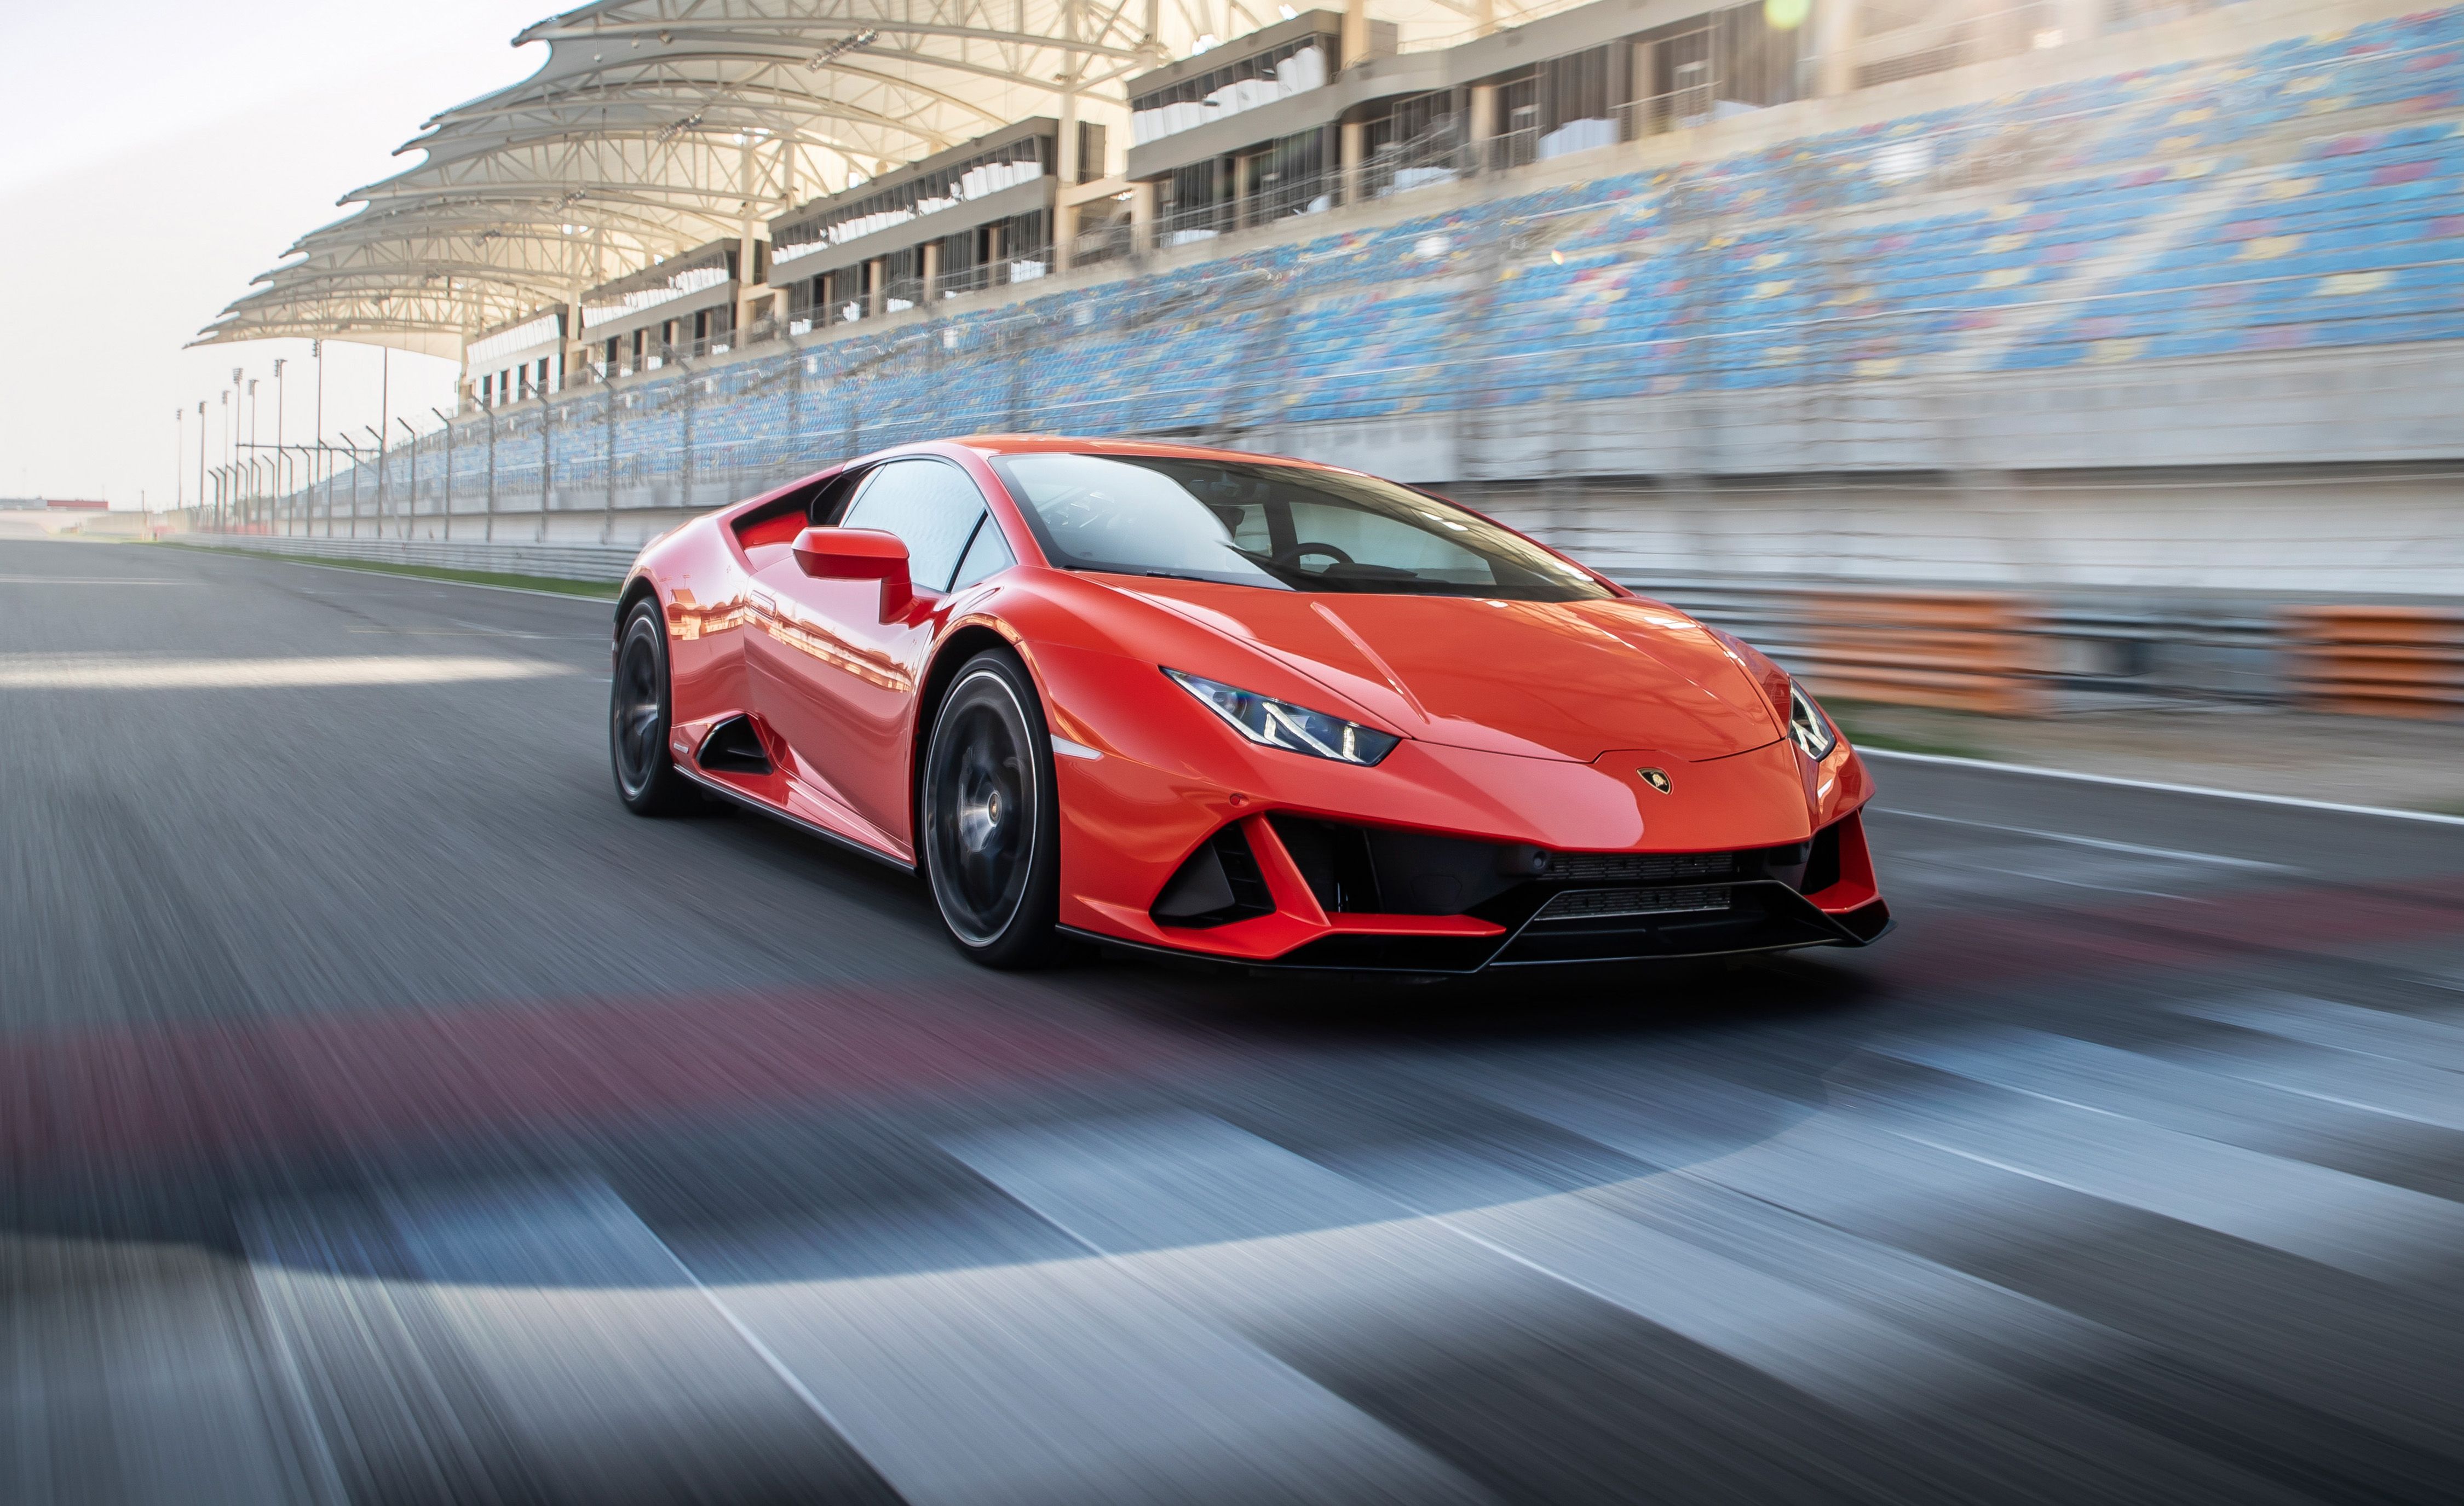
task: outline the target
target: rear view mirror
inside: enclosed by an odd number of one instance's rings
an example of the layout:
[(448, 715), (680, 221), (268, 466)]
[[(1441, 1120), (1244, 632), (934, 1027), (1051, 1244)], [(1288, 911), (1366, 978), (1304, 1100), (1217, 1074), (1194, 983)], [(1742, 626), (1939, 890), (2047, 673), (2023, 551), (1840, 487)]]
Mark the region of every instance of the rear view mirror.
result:
[(810, 526), (797, 536), (791, 549), (803, 573), (817, 579), (875, 580), (881, 582), (881, 616), (886, 621), (903, 609), (913, 598), (908, 547), (898, 536), (882, 530)]

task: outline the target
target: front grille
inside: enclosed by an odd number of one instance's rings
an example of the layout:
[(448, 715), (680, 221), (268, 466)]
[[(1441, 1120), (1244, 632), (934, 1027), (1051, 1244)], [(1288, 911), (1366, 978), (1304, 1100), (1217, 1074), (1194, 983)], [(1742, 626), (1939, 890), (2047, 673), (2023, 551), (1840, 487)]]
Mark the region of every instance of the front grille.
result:
[(1534, 918), (1537, 922), (1657, 915), (1723, 912), (1731, 908), (1731, 890), (1723, 886), (1663, 889), (1622, 889), (1568, 891), (1554, 896)]
[(1683, 853), (1551, 853), (1542, 877), (1561, 881), (1621, 882), (1660, 882), (1694, 878), (1726, 877), (1735, 873), (1737, 854), (1730, 852)]

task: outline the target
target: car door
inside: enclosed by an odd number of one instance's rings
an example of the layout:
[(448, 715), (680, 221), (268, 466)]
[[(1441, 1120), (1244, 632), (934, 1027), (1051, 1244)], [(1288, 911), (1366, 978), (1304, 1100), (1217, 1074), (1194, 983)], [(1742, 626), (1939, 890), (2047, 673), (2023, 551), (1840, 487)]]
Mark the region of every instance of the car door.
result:
[(759, 574), (774, 618), (763, 639), (763, 673), (756, 689), (765, 718), (794, 752), (797, 777), (859, 821), (856, 834), (907, 853), (910, 840), (907, 788), (915, 690), (952, 583), (968, 556), (978, 531), (987, 523), (984, 498), (965, 471), (947, 459), (914, 457), (887, 461), (863, 477), (836, 524), (895, 533), (907, 545), (915, 600), (883, 620), (881, 586), (877, 582), (813, 579), (788, 558), (769, 565)]

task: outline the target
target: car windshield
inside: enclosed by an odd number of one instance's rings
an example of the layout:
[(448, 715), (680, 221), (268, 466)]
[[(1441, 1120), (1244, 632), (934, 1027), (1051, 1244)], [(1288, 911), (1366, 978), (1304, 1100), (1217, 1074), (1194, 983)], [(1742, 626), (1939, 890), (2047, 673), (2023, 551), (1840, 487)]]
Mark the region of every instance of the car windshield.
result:
[(1600, 598), (1614, 594), (1585, 572), (1489, 521), (1438, 498), (1365, 476), (1287, 464), (1160, 456), (1036, 453), (997, 457), (993, 462), (1054, 565), (1069, 569), (1202, 580), (1279, 589), (1359, 593), (1453, 595), (1548, 601)]

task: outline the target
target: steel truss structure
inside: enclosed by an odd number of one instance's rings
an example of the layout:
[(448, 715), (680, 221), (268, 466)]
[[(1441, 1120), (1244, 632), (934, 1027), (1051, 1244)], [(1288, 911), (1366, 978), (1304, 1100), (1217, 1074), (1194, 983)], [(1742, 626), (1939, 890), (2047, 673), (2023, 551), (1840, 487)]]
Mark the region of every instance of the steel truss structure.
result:
[[(770, 216), (1037, 113), (1107, 122), (1126, 141), (1126, 78), (1276, 20), (1279, 9), (1262, 0), (602, 0), (531, 26), (514, 41), (547, 45), (546, 62), (523, 82), (440, 113), (400, 153), (420, 152), (420, 165), (343, 196), (357, 212), (307, 234), (196, 338), (199, 344), (280, 337), (341, 338), (451, 357), (477, 333), (579, 296), (583, 289), (719, 238), (750, 239)], [(1408, 45), (1426, 45), (1563, 6), (1563, 0), (1378, 0), (1379, 18), (1401, 21)]]

